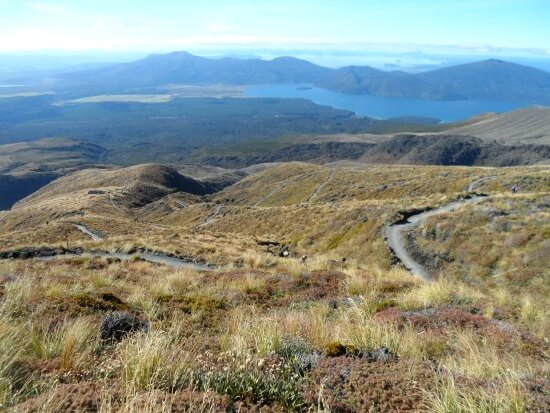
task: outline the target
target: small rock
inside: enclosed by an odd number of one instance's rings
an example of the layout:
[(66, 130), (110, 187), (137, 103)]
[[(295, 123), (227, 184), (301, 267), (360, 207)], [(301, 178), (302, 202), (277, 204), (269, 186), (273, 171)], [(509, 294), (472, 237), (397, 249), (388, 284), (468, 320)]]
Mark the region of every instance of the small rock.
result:
[(124, 311), (116, 311), (105, 316), (101, 323), (100, 330), (100, 336), (102, 340), (120, 341), (123, 338), (129, 333), (142, 330), (148, 330), (149, 326), (148, 322), (144, 321), (129, 313)]
[(322, 356), (320, 353), (299, 353), (295, 355), (295, 360), (297, 363), (296, 370), (298, 374), (302, 375), (306, 372), (309, 371), (321, 360)]
[(385, 347), (380, 347), (382, 348), (372, 350), (368, 352), (366, 356), (369, 360), (378, 362), (385, 363), (388, 361), (396, 358), (396, 356), (392, 353)]

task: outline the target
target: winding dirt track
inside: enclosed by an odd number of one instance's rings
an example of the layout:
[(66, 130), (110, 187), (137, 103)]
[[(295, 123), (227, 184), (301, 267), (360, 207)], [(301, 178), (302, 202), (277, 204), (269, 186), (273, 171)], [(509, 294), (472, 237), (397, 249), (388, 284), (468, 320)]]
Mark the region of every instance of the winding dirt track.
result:
[(313, 193), (306, 201), (307, 202), (309, 202), (316, 198), (325, 186), (333, 179), (334, 171), (331, 170), (326, 180), (320, 185), (318, 187)]
[(104, 239), (101, 235), (98, 234), (93, 232), (83, 225), (79, 224), (74, 224), (75, 227), (80, 231), (85, 234), (89, 236), (95, 241), (100, 241)]
[[(487, 195), (477, 194), (467, 198), (451, 202), (441, 207), (424, 211), (410, 216), (405, 222), (387, 225), (385, 233), (387, 243), (389, 247), (401, 263), (414, 275), (421, 278), (426, 281), (433, 281), (433, 276), (428, 270), (415, 260), (405, 247), (404, 234), (408, 233), (412, 228), (421, 224), (431, 217), (439, 214), (451, 212), (465, 205), (475, 203), (487, 197)], [(483, 177), (471, 182), (468, 186), (468, 192), (473, 192), (478, 184), (490, 177)]]
[[(141, 260), (164, 265), (174, 268), (190, 268), (202, 271), (212, 271), (212, 268), (206, 264), (196, 263), (185, 259), (174, 257), (159, 253), (147, 252), (145, 251), (138, 254)], [(120, 253), (112, 253), (101, 251), (85, 251), (85, 254), (91, 256), (107, 258), (114, 258), (127, 261), (130, 261), (135, 259), (136, 254)], [(104, 239), (101, 235), (95, 233), (83, 225), (79, 224), (74, 224), (75, 227), (85, 234), (91, 237), (95, 241), (100, 241)], [(70, 256), (70, 255), (66, 254), (42, 258), (42, 260), (48, 260)]]
[(208, 216), (207, 217), (204, 222), (200, 224), (195, 227), (195, 230), (200, 230), (205, 227), (206, 227), (216, 220), (218, 215), (224, 207), (224, 205), (218, 205), (213, 213), (212, 213)]
[(213, 271), (213, 268), (205, 264), (197, 263), (179, 258), (173, 257), (158, 253), (146, 252), (141, 252), (136, 254), (132, 254), (115, 252), (114, 253), (102, 251), (85, 250), (82, 254), (66, 254), (54, 255), (46, 257), (38, 257), (37, 260), (42, 261), (51, 261), (57, 259), (65, 259), (71, 257), (85, 256), (107, 258), (118, 259), (124, 261), (134, 261), (137, 255), (140, 260), (163, 265), (176, 269), (190, 268), (199, 271)]

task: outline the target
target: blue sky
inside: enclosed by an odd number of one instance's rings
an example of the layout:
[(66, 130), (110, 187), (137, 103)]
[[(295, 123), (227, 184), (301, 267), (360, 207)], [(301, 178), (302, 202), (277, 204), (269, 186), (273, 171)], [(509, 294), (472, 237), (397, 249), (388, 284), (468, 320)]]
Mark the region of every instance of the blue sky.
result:
[(423, 46), (482, 52), (503, 48), (516, 49), (531, 49), (534, 54), (550, 55), (550, 0), (290, 0), (265, 1), (259, 0), (226, 1), (218, 0), (158, 0), (154, 1), (120, 0), (0, 0), (0, 51), (75, 50), (141, 51), (195, 50), (213, 48), (241, 49), (254, 48), (327, 48), (347, 50), (384, 49), (421, 50)]

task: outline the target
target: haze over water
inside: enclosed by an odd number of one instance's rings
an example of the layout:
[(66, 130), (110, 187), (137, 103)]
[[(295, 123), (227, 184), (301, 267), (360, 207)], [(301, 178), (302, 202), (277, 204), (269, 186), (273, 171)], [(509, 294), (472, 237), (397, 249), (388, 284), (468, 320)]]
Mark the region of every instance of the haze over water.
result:
[(458, 101), (433, 101), (417, 99), (385, 97), (370, 95), (353, 95), (329, 91), (324, 89), (303, 85), (287, 84), (285, 85), (264, 85), (248, 87), (244, 94), (248, 97), (299, 98), (308, 99), (317, 104), (353, 111), (358, 115), (382, 119), (405, 117), (419, 117), (434, 118), (444, 122), (450, 122), (459, 121), (482, 113), (493, 112), (501, 113), (526, 106), (524, 104), (495, 101), (464, 100)]

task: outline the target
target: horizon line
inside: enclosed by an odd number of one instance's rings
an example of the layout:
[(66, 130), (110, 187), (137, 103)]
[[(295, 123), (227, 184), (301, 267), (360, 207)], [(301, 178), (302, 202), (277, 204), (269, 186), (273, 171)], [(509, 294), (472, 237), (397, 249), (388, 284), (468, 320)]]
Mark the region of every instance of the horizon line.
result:
[(550, 58), (550, 51), (543, 48), (514, 47), (487, 45), (453, 44), (390, 43), (364, 42), (345, 43), (323, 42), (278, 44), (260, 42), (256, 43), (199, 43), (165, 46), (137, 48), (133, 47), (125, 48), (92, 47), (76, 48), (30, 48), (14, 49), (10, 48), (4, 49), (0, 48), (0, 54), (25, 54), (58, 53), (68, 54), (75, 53), (101, 53), (105, 54), (144, 53), (167, 53), (189, 51), (196, 53), (202, 51), (221, 51), (234, 52), (261, 51), (265, 52), (294, 51), (316, 53), (347, 53), (355, 55), (363, 55), (376, 53), (387, 54), (409, 54), (414, 53), (432, 55), (480, 55), (526, 56)]

